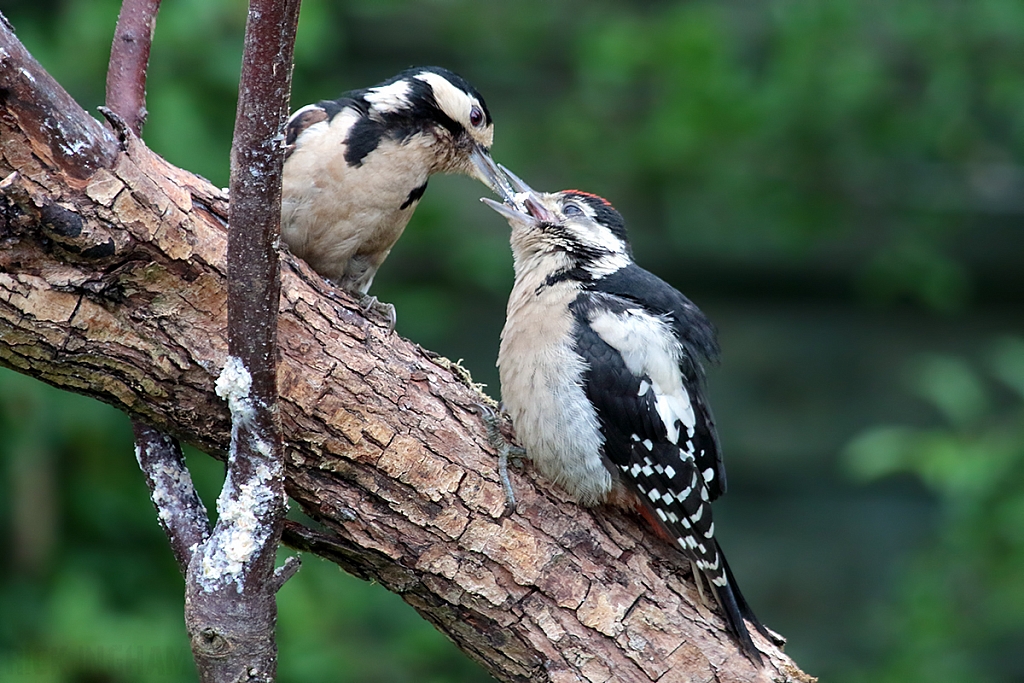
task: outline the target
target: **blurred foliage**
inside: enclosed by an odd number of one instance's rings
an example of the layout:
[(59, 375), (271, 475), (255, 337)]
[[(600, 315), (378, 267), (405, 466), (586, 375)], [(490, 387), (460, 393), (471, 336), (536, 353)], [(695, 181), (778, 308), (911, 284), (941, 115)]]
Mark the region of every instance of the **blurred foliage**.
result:
[(914, 555), (892, 601), (878, 621), (878, 637), (886, 642), (883, 675), (864, 676), (861, 680), (921, 683), (1010, 681), (1024, 678), (1024, 580), (1024, 436), (1024, 338), (1005, 338), (991, 347), (982, 371), (961, 358), (935, 355), (921, 358), (911, 373), (912, 388), (942, 416), (946, 426), (934, 428), (899, 426), (876, 427), (851, 442), (845, 456), (851, 473), (866, 482), (900, 473), (916, 477), (937, 496), (943, 506), (935, 544)]
[[(1018, 165), (1024, 151), (1024, 6), (1014, 0), (776, 1), (771, 3), (542, 1), (482, 3), (465, 0), (332, 2), (304, 1), (297, 44), (293, 102), (297, 105), (375, 82), (410, 64), (437, 61), (465, 74), (486, 94), (497, 121), (495, 155), (540, 188), (576, 184), (609, 196), (637, 226), (640, 252), (667, 264), (680, 257), (705, 264), (791, 261), (830, 240), (827, 257), (853, 268), (864, 294), (883, 301), (908, 298), (938, 309), (958, 309), (971, 297), (970, 265), (952, 254), (958, 235), (978, 214), (1000, 216), (1024, 211), (1024, 178)], [(172, 161), (225, 186), (244, 18), (243, 0), (181, 0), (161, 8), (151, 62), (146, 142)], [(102, 103), (104, 69), (118, 0), (4, 1), (23, 41), (88, 110)], [(412, 264), (422, 252), (401, 243), (387, 268), (401, 289), (410, 279), (469, 282), (495, 292), (503, 286), (490, 274), (508, 267), (496, 236), (450, 224), (450, 210), (415, 218), (434, 267), (428, 273)], [(471, 206), (473, 223), (497, 221)]]
[[(699, 302), (721, 326), (727, 361), (711, 386), (729, 460), (731, 491), (719, 518), (733, 567), (762, 618), (792, 637), (789, 650), (809, 671), (833, 680), (1019, 680), (1021, 602), (1011, 594), (1020, 427), (1016, 404), (973, 366), (948, 355), (925, 356), (914, 368), (914, 387), (939, 412), (921, 415), (895, 390), (891, 372), (909, 352), (977, 345), (994, 333), (1021, 332), (1024, 289), (1024, 5), (1017, 0), (773, 0), (763, 3), (701, 0), (472, 2), (468, 0), (304, 0), (296, 49), (293, 106), (375, 83), (412, 64), (441, 64), (463, 74), (484, 93), (497, 124), (494, 156), (538, 188), (580, 187), (607, 196), (627, 216), (638, 260)], [(0, 371), (0, 681), (193, 680), (179, 612), (181, 584), (132, 463), (128, 420), (106, 408)], [(505, 225), (476, 201), (483, 188), (464, 178), (438, 178), (375, 282), (374, 293), (397, 306), (401, 334), (467, 364), (497, 394), (493, 364), (511, 270)], [(396, 598), (309, 559), (281, 596), (281, 681), (466, 681), (487, 679)], [(161, 7), (151, 61), (145, 141), (169, 160), (225, 186), (246, 7), (244, 0), (176, 0)], [(0, 6), (29, 50), (88, 111), (103, 103), (104, 74), (119, 0), (0, 0)], [(857, 440), (847, 461), (864, 483), (900, 471), (908, 485), (850, 487), (836, 453), (851, 434), (873, 424), (940, 420), (941, 428), (879, 428)], [(206, 501), (215, 499), (220, 465), (194, 453), (189, 458)], [(986, 366), (1006, 383), (1021, 360), (1008, 341)], [(864, 557), (882, 586), (869, 593), (852, 557)], [(889, 509), (909, 510), (926, 521), (883, 519)], [(931, 533), (914, 545), (905, 540), (921, 525)], [(868, 335), (864, 320), (887, 324)], [(840, 561), (821, 555), (848, 547)]]

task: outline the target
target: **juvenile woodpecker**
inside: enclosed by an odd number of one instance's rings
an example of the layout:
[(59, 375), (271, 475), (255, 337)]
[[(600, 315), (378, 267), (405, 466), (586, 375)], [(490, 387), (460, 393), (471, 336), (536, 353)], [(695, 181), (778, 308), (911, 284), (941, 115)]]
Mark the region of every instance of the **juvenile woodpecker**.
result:
[(521, 443), (541, 474), (561, 485), (584, 506), (608, 502), (639, 509), (662, 537), (676, 545), (695, 566), (694, 578), (700, 588), (698, 569), (712, 587), (730, 629), (749, 658), (759, 664), (762, 659), (750, 637), (744, 618), (774, 643), (778, 640), (756, 618), (739, 590), (715, 536), (710, 503), (726, 491), (726, 476), (713, 417), (705, 397), (703, 361), (716, 361), (719, 351), (714, 328), (697, 306), (665, 282), (634, 263), (622, 216), (604, 198), (574, 190), (548, 194), (536, 193), (509, 172), (516, 195), (506, 197), (506, 204), (483, 200), (510, 222), (515, 275), (498, 357), (502, 399)]
[(494, 165), (489, 152), (493, 139), (493, 123), (483, 98), (465, 79), (439, 66), (411, 68), (374, 87), (351, 91), (334, 100), (326, 100), (300, 108), (286, 123), (286, 158), (283, 171), (282, 206), (282, 236), (292, 253), (305, 260), (314, 270), (349, 292), (362, 295), (364, 305), (382, 307), (394, 323), (394, 309), (367, 295), (375, 274), (402, 233), (434, 173), (460, 173), (475, 177), (494, 189), (506, 181)]

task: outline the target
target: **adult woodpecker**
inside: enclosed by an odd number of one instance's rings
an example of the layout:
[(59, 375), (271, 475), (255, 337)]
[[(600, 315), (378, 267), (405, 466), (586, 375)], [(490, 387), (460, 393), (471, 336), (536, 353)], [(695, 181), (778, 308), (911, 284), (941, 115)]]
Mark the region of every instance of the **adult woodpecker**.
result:
[(298, 109), (287, 122), (282, 194), (282, 236), (292, 253), (305, 260), (314, 270), (347, 291), (360, 295), (364, 306), (382, 308), (394, 326), (394, 308), (367, 294), (377, 271), (401, 235), (434, 173), (460, 173), (475, 177), (500, 193), (507, 192), (506, 182), (491, 160), (490, 149), (493, 139), (493, 123), (484, 100), (472, 85), (451, 71), (437, 67), (413, 67), (372, 88), (349, 91), (336, 100), (326, 100)]
[(522, 446), (541, 474), (562, 486), (584, 506), (609, 502), (639, 509), (662, 537), (671, 542), (695, 565), (694, 578), (700, 588), (699, 572), (713, 588), (728, 627), (749, 659), (759, 664), (763, 661), (748, 632), (745, 619), (772, 642), (780, 642), (755, 617), (738, 587), (716, 539), (710, 502), (726, 491), (726, 477), (714, 420), (704, 393), (704, 361), (716, 361), (719, 353), (714, 327), (691, 300), (634, 262), (622, 217), (605, 199), (576, 190), (538, 194), (509, 172), (516, 195), (505, 195), (506, 204), (483, 200), (510, 222), (515, 275), (498, 357), (502, 398)]

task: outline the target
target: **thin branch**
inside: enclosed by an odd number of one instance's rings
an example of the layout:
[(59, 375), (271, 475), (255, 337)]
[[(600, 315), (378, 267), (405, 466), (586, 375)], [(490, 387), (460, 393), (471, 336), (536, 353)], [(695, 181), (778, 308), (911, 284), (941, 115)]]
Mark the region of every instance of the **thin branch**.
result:
[[(173, 553), (181, 571), (185, 575), (193, 551), (209, 536), (209, 519), (205, 507), (195, 491), (178, 441), (140, 421), (133, 420), (137, 460), (143, 472), (158, 514), (158, 520), (168, 538)], [(106, 105), (100, 109), (126, 149), (126, 138), (133, 135), (139, 138), (146, 118), (145, 97), (149, 55), (160, 0), (123, 0), (112, 44), (106, 83)]]
[(151, 44), (160, 0), (123, 0), (113, 40), (106, 81), (106, 106), (122, 118), (136, 136), (140, 136), (147, 114), (145, 103), (147, 72)]
[(281, 171), (283, 163), (282, 131), (288, 112), (294, 39), (299, 0), (251, 0), (232, 149), (230, 188), (231, 200), (228, 246), (229, 291), (228, 295), (229, 349), (252, 373), (252, 393), (258, 405), (255, 423), (271, 425), (270, 415), (276, 396), (277, 313), (280, 288), (277, 243), (280, 230)]
[[(232, 433), (228, 477), (219, 504), (233, 488), (236, 496), (247, 490), (257, 497), (266, 496), (265, 503), (252, 509), (258, 529), (263, 530), (249, 568), (260, 576), (241, 577), (242, 585), (254, 580), (263, 588), (270, 575), (287, 505), (281, 459), (282, 444), (277, 402), (277, 322), (280, 287), (278, 248), (280, 225), (281, 174), (283, 163), (282, 131), (288, 114), (293, 48), (299, 8), (299, 0), (251, 0), (247, 25), (232, 157), (230, 189), (231, 197), (228, 244), (228, 362), (218, 381), (218, 393), (227, 398), (232, 414)], [(218, 523), (213, 536), (227, 532), (232, 520), (222, 517), (227, 524)]]
[(137, 420), (133, 422), (136, 446), (136, 457), (145, 476), (158, 514), (158, 521), (168, 537), (172, 551), (184, 575), (194, 550), (207, 539), (209, 533), (207, 512), (193, 485), (179, 442), (171, 436), (164, 434)]
[(284, 563), (274, 571), (272, 585), (272, 589), (275, 593), (291, 578), (297, 573), (301, 566), (301, 559), (297, 556), (291, 556), (286, 559)]

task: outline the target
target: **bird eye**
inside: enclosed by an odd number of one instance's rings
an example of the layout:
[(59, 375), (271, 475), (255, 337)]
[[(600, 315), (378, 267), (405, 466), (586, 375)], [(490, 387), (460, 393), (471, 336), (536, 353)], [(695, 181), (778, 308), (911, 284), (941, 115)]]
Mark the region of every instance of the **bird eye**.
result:
[(583, 215), (583, 211), (581, 207), (574, 203), (567, 203), (564, 208), (562, 212), (564, 216), (568, 217), (577, 216)]
[(474, 105), (471, 109), (469, 117), (471, 123), (474, 127), (478, 127), (482, 124), (484, 120), (484, 116), (483, 112), (480, 107)]

